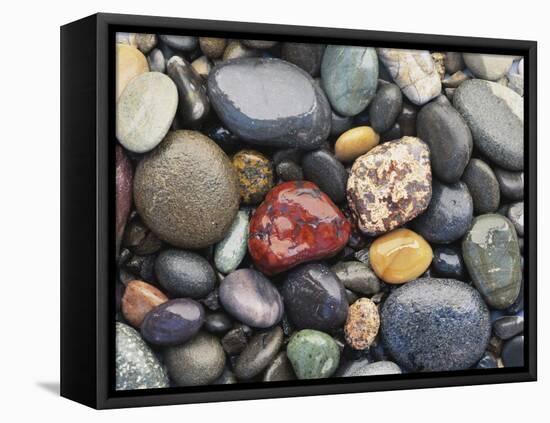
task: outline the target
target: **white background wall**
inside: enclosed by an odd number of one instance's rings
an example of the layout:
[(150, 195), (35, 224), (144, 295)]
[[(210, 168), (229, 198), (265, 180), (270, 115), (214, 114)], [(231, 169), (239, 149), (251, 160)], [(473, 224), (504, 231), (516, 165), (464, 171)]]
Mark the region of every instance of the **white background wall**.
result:
[[(356, 421), (459, 422), (542, 421), (542, 411), (548, 409), (549, 370), (548, 347), (549, 337), (541, 333), (549, 327), (548, 253), (549, 226), (545, 223), (548, 215), (550, 168), (545, 162), (549, 158), (548, 101), (550, 66), (548, 16), (542, 1), (494, 2), (475, 0), (421, 2), (408, 0), (374, 1), (337, 0), (308, 2), (296, 0), (255, 1), (217, 0), (200, 1), (128, 0), (104, 0), (67, 2), (8, 0), (2, 4), (0, 87), (0, 250), (0, 414), (5, 422), (61, 419), (81, 423), (100, 419), (104, 421), (159, 422), (166, 420), (186, 422), (276, 422), (305, 420), (309, 423)], [(530, 39), (539, 41), (539, 326), (539, 382), (531, 383), (285, 399), (96, 412), (61, 398), (56, 394), (59, 377), (59, 25), (99, 11), (228, 20), (473, 36)]]

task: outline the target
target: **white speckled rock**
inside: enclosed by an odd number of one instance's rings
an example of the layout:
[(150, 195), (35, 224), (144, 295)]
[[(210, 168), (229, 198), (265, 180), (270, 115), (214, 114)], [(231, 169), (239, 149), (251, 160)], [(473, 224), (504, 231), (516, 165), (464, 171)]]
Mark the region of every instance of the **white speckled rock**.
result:
[(249, 213), (245, 210), (240, 210), (237, 214), (225, 238), (215, 246), (214, 261), (217, 269), (221, 272), (227, 274), (235, 270), (244, 257), (247, 251), (247, 247), (249, 224)]
[(142, 339), (140, 335), (136, 330), (125, 324), (118, 322), (116, 324), (116, 390), (148, 389), (169, 387), (169, 382), (168, 377), (164, 369), (150, 348)]
[(476, 77), (488, 80), (495, 81), (503, 77), (508, 71), (512, 65), (514, 56), (510, 56), (489, 54), (463, 53), (463, 58), (467, 67), (469, 68)]
[(406, 97), (412, 102), (417, 105), (423, 105), (440, 94), (441, 90), (441, 81), (432, 57), (429, 51), (378, 48), (378, 58), (383, 62), (396, 84), (400, 87)]
[(159, 144), (167, 133), (174, 118), (178, 103), (178, 95), (176, 86), (168, 76), (158, 72), (147, 72), (136, 77), (127, 85), (117, 103), (116, 116), (116, 136), (120, 143), (128, 150), (138, 153), (143, 153), (151, 150)]

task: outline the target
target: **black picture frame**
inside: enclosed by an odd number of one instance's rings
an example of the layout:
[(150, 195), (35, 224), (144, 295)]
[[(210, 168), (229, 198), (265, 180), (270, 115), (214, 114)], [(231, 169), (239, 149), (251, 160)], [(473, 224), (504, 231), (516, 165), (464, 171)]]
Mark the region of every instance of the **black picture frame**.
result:
[[(537, 42), (512, 40), (264, 24), (99, 13), (61, 27), (61, 395), (97, 409), (345, 393), (532, 381), (537, 378), (537, 269), (536, 264), (537, 218), (536, 178), (537, 98)], [(525, 56), (525, 185), (525, 223), (528, 234), (524, 248), (525, 266), (525, 365), (521, 368), (509, 368), (316, 380), (260, 383), (135, 391), (114, 391), (114, 298), (115, 253), (114, 228), (114, 35), (118, 31), (185, 34), (234, 38), (289, 40), (299, 42), (314, 42), (454, 51), (483, 52), (521, 55)]]

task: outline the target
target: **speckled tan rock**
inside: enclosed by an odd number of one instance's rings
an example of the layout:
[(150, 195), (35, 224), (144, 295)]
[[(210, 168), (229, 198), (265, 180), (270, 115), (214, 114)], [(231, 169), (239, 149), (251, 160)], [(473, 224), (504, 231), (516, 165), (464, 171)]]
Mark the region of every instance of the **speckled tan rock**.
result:
[(429, 158), (430, 154), (427, 144), (415, 137), (404, 137), (398, 140), (385, 143), (374, 148), (354, 162), (347, 184), (347, 194), (348, 204), (359, 229), (369, 235), (374, 235), (387, 232), (402, 225), (416, 217), (426, 209), (431, 199), (432, 189), (432, 176)]
[(441, 80), (444, 78), (445, 74), (445, 60), (446, 58), (445, 53), (439, 52), (432, 52), (431, 55), (437, 72)]
[(116, 99), (118, 100), (124, 89), (132, 79), (141, 74), (150, 71), (146, 57), (136, 47), (125, 44), (116, 44)]
[(212, 59), (216, 59), (220, 58), (223, 54), (227, 44), (227, 40), (225, 38), (199, 37), (199, 43), (201, 50), (208, 58)]
[(209, 138), (197, 131), (179, 130), (168, 133), (160, 145), (142, 159), (137, 166), (134, 181), (134, 199), (137, 210), (143, 221), (160, 239), (180, 248), (197, 249), (206, 247), (222, 240), (229, 229), (238, 211), (239, 197), (237, 175), (229, 159), (217, 144)]
[(384, 64), (397, 85), (400, 87), (406, 97), (412, 102), (417, 105), (423, 105), (440, 94), (441, 90), (441, 81), (433, 59), (429, 51), (380, 48), (377, 49), (378, 57)]
[(380, 319), (378, 309), (374, 302), (367, 298), (360, 298), (349, 307), (348, 315), (344, 329), (346, 342), (353, 348), (357, 350), (364, 350), (370, 346), (378, 333), (380, 325)]
[(146, 314), (158, 305), (162, 304), (168, 300), (168, 297), (155, 287), (145, 282), (137, 280), (128, 282), (121, 303), (121, 308), (125, 319), (134, 327), (139, 328)]

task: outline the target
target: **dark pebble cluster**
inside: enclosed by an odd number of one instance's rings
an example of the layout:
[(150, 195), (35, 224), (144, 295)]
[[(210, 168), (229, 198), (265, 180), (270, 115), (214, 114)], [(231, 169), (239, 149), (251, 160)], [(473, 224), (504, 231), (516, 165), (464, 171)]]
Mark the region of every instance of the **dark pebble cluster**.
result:
[(523, 61), (522, 57), (443, 52), (153, 34), (117, 33), (116, 132), (116, 246), (117, 250), (116, 311), (116, 386), (118, 390), (342, 377), (389, 375), (405, 373), (524, 366), (523, 250), (524, 236)]

